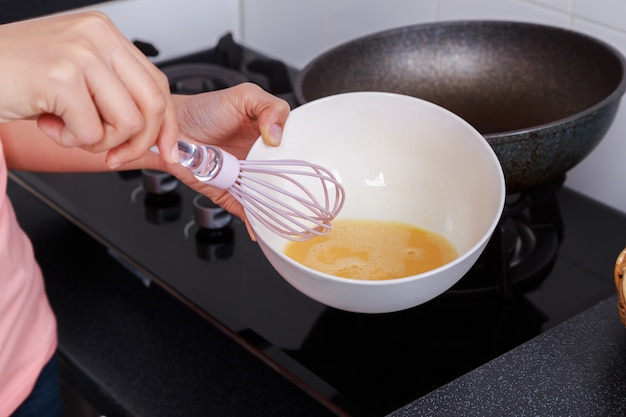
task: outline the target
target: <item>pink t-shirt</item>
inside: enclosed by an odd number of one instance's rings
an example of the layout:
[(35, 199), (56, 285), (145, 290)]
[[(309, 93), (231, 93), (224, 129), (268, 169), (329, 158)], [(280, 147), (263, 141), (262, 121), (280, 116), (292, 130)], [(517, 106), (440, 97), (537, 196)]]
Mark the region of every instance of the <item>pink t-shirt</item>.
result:
[(35, 260), (31, 243), (18, 224), (11, 204), (6, 194), (7, 178), (7, 169), (1, 142), (0, 140), (0, 417), (9, 416), (28, 396), (42, 368), (50, 359), (56, 348), (56, 321), (45, 294), (42, 274)]

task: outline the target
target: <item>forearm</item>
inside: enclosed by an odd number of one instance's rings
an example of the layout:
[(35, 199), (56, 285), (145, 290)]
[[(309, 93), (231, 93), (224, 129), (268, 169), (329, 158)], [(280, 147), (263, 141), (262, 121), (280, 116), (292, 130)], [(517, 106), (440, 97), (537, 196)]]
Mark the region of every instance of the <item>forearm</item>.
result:
[[(0, 125), (0, 136), (8, 168), (14, 170), (49, 172), (107, 172), (112, 171), (105, 162), (105, 152), (97, 153), (92, 153), (76, 147), (70, 148), (63, 147), (54, 142), (41, 132), (34, 121), (18, 121)], [(120, 166), (117, 170), (148, 169), (159, 170), (173, 174), (186, 184), (200, 192), (205, 193), (215, 192), (212, 188), (197, 181), (189, 170), (176, 163), (167, 164), (158, 154), (149, 151), (139, 159)], [(226, 208), (238, 216), (243, 216), (242, 208), (226, 204)], [(216, 197), (216, 202), (222, 202), (225, 194), (222, 190), (218, 190)]]
[[(66, 148), (49, 139), (37, 126), (35, 121), (17, 121), (0, 125), (0, 137), (9, 169), (32, 171), (61, 172), (88, 172), (111, 171), (105, 163), (106, 152), (95, 153), (88, 152), (79, 148)], [(157, 155), (149, 152), (145, 156), (133, 162), (123, 165), (119, 169), (138, 169), (142, 168), (155, 169), (163, 169), (163, 163)]]

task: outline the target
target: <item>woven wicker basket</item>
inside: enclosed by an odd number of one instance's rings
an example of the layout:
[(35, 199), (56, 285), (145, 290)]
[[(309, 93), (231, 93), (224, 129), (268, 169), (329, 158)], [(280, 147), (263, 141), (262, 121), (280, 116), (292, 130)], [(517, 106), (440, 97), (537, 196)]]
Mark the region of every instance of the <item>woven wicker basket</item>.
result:
[(618, 305), (618, 309), (622, 323), (626, 326), (626, 280), (624, 276), (626, 273), (626, 249), (624, 249), (617, 258), (615, 266), (614, 275), (615, 282), (617, 290), (619, 296)]

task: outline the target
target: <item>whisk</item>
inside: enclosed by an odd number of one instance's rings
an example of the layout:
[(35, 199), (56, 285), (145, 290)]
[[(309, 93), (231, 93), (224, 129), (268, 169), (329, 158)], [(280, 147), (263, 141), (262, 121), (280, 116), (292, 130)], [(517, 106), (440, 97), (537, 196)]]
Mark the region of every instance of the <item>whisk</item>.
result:
[(227, 191), (244, 207), (249, 214), (270, 230), (288, 240), (301, 241), (327, 234), (331, 228), (331, 222), (337, 215), (343, 206), (346, 191), (334, 175), (327, 168), (306, 161), (293, 159), (251, 161), (247, 160), (239, 160), (231, 154), (215, 146), (207, 145), (200, 145), (179, 141), (178, 146), (180, 157), (179, 163), (190, 170), (198, 180)]

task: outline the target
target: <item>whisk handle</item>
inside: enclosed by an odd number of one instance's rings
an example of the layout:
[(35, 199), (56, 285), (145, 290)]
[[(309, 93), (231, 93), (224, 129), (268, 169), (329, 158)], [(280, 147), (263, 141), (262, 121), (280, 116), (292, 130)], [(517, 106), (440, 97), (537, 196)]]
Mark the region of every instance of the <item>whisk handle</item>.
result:
[(238, 159), (233, 155), (216, 147), (221, 152), (222, 156), (222, 161), (220, 169), (212, 179), (207, 182), (215, 187), (226, 190), (234, 184), (238, 178), (240, 173), (240, 164)]
[(240, 168), (240, 164), (237, 158), (233, 155), (217, 147), (210, 145), (200, 145), (179, 141), (178, 144), (180, 159), (179, 163), (189, 169), (194, 175), (199, 180), (221, 189), (227, 189), (234, 184), (239, 175)]

